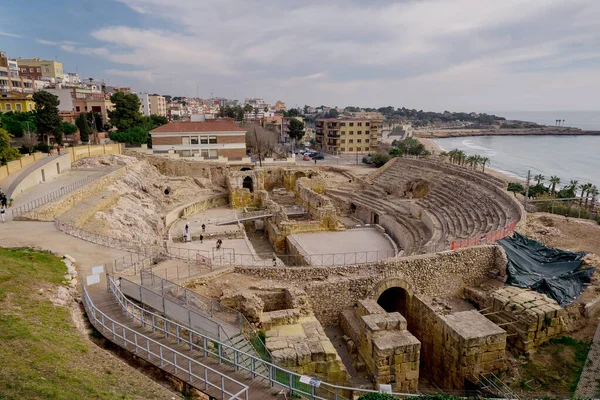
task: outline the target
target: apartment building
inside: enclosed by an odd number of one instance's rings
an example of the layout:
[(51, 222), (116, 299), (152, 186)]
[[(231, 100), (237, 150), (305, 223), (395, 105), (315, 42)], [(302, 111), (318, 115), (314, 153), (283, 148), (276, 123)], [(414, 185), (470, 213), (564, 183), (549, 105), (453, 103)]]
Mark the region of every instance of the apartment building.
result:
[(350, 118), (328, 119), (324, 118), (316, 120), (315, 138), (318, 146), (324, 151), (331, 153), (355, 153), (366, 154), (376, 150), (377, 146), (377, 140), (381, 124), (379, 121), (361, 118)]
[(207, 159), (216, 159), (220, 157), (239, 158), (246, 156), (246, 130), (238, 125), (231, 119), (213, 119), (215, 120), (172, 122), (150, 131), (152, 142), (152, 149), (154, 153), (167, 153), (172, 150), (181, 157), (201, 157)]
[(109, 120), (108, 112), (114, 109), (114, 105), (110, 99), (110, 95), (106, 93), (93, 93), (89, 91), (78, 89), (74, 89), (73, 94), (73, 106), (76, 113), (93, 111), (101, 115), (104, 124), (106, 124)]
[(150, 114), (153, 114), (166, 117), (167, 115), (167, 111), (166, 100), (163, 96), (157, 95), (151, 95), (149, 96), (150, 108)]
[(10, 93), (4, 93), (0, 94), (0, 113), (9, 112), (11, 111), (16, 112), (24, 112), (33, 111), (35, 108), (35, 103), (32, 98), (33, 94), (25, 93), (12, 92)]
[(151, 110), (150, 95), (147, 93), (135, 93), (138, 98), (140, 101), (140, 113), (141, 113), (145, 116), (150, 116), (151, 114)]
[(63, 64), (61, 62), (49, 60), (44, 60), (37, 58), (24, 59), (22, 58), (17, 58), (16, 60), (19, 66), (20, 74), (24, 77), (31, 79), (41, 79), (42, 77), (62, 80), (64, 76)]
[(0, 92), (15, 92), (34, 93), (34, 80), (20, 76), (18, 63), (16, 60), (7, 58), (5, 52), (0, 52)]

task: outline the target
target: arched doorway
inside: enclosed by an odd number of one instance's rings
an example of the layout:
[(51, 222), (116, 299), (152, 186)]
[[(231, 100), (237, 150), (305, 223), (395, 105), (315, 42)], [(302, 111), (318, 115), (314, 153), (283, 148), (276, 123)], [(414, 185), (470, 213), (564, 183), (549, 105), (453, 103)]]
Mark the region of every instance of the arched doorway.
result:
[(248, 176), (245, 176), (243, 180), (243, 188), (249, 189), (250, 192), (253, 192), (253, 182), (252, 177)]
[(249, 167), (248, 167), (243, 167), (239, 170), (242, 171), (248, 171), (253, 169)]
[(392, 287), (387, 289), (381, 294), (377, 300), (377, 302), (385, 311), (389, 313), (394, 312), (398, 312), (406, 317), (408, 299), (408, 295), (406, 290), (400, 287)]

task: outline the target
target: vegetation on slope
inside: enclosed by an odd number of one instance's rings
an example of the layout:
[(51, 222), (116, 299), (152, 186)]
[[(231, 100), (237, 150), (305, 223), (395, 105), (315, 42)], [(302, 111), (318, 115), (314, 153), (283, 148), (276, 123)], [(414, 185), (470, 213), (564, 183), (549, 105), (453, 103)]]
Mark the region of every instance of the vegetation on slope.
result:
[(165, 398), (167, 390), (151, 383), (141, 375), (90, 342), (74, 325), (70, 308), (53, 305), (52, 300), (67, 271), (65, 264), (58, 258), (49, 253), (25, 249), (0, 249), (0, 366), (0, 398), (5, 399), (90, 399), (136, 399)]

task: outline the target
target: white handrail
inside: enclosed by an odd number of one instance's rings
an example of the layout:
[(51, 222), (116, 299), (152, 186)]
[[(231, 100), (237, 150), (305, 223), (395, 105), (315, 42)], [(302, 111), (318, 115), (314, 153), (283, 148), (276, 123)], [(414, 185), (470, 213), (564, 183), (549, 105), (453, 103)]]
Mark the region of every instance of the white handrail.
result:
[[(257, 376), (268, 380), (270, 387), (277, 385), (301, 395), (317, 400), (328, 400), (332, 398), (336, 400), (349, 399), (343, 396), (341, 392), (350, 391), (357, 393), (378, 393), (377, 390), (362, 389), (335, 385), (323, 382), (318, 389), (331, 397), (323, 397), (315, 393), (316, 389), (305, 384), (306, 390), (294, 385), (300, 381), (301, 374), (290, 371), (250, 354), (244, 352), (232, 346), (221, 342), (195, 331), (190, 327), (171, 321), (164, 317), (146, 310), (129, 300), (115, 283), (112, 276), (107, 276), (110, 290), (125, 312), (133, 318), (141, 322), (142, 326), (148, 324), (156, 331), (162, 332), (167, 337), (172, 336), (180, 343), (188, 344), (191, 350), (196, 350), (202, 353), (216, 357), (220, 363), (232, 364), (236, 371), (242, 370), (250, 373), (253, 378)], [(392, 393), (396, 396), (407, 397), (415, 397), (419, 394), (399, 393)], [(227, 359), (224, 349), (231, 350), (233, 359)], [(262, 374), (260, 370), (261, 365), (269, 371), (268, 376)], [(207, 344), (212, 342), (216, 344), (217, 350), (210, 349)], [(143, 315), (148, 315), (148, 319), (152, 322), (147, 322)], [(183, 331), (188, 332), (188, 337), (183, 335)], [(169, 328), (175, 329), (175, 333), (170, 332)], [(163, 321), (162, 326), (156, 321)], [(137, 316), (134, 310), (140, 314)], [(202, 342), (202, 346), (196, 344)], [(281, 379), (283, 374), (285, 378)]]
[[(248, 386), (206, 365), (140, 333), (125, 326), (109, 317), (94, 305), (86, 289), (84, 284), (82, 284), (84, 304), (88, 313), (88, 317), (91, 315), (96, 323), (102, 327), (102, 330), (107, 329), (112, 333), (113, 341), (118, 344), (127, 349), (127, 345), (133, 345), (136, 353), (140, 350), (146, 353), (150, 362), (150, 356), (159, 358), (161, 367), (165, 364), (173, 366), (176, 376), (178, 369), (186, 371), (190, 383), (193, 384), (195, 378), (205, 385), (206, 391), (209, 386), (219, 390), (223, 394), (229, 395), (228, 399), (241, 400), (248, 400)], [(225, 380), (242, 388), (238, 393), (231, 393), (225, 389)], [(220, 384), (215, 384), (209, 381), (208, 376), (208, 371), (219, 376)], [(192, 365), (204, 368), (204, 377), (196, 375), (192, 370)], [(168, 349), (173, 355), (173, 361), (165, 360), (163, 349)], [(159, 350), (159, 354), (153, 353), (150, 349), (150, 344), (158, 346)], [(183, 367), (177, 363), (177, 358), (187, 361), (187, 368)], [(127, 331), (133, 340), (127, 338)], [(146, 347), (140, 345), (140, 342), (146, 344)], [(114, 283), (111, 278), (111, 283), (114, 288)]]

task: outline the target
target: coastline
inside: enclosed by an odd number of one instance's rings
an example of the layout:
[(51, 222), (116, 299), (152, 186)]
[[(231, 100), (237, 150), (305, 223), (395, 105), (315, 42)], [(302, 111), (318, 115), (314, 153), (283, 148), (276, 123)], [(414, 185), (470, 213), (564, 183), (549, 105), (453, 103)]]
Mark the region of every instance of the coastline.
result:
[[(495, 177), (503, 180), (507, 182), (518, 182), (525, 183), (525, 178), (516, 177), (509, 175), (502, 171), (496, 169), (492, 167), (486, 167), (485, 172)], [(419, 137), (415, 137), (418, 141), (422, 143), (428, 151), (435, 155), (445, 151), (445, 150), (438, 145), (433, 139), (429, 138)]]
[(596, 130), (582, 130), (575, 128), (565, 128), (563, 129), (555, 127), (540, 127), (542, 128), (520, 129), (461, 129), (453, 130), (449, 129), (441, 130), (418, 130), (414, 131), (414, 137), (431, 139), (473, 136), (561, 136), (600, 136), (600, 131)]

